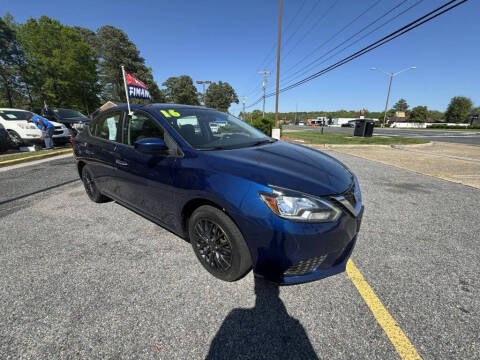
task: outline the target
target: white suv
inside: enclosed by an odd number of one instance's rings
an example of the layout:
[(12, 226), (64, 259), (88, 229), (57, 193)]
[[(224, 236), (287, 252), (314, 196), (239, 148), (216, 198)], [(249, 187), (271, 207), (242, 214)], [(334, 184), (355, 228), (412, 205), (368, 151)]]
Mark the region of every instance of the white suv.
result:
[[(19, 109), (0, 108), (0, 122), (8, 132), (15, 147), (21, 146), (25, 144), (42, 143), (41, 136), (41, 131), (32, 123), (28, 123), (26, 119), (31, 112)], [(56, 122), (50, 121), (54, 127), (53, 141), (57, 144), (62, 144), (67, 143), (70, 139), (70, 134), (66, 126)]]

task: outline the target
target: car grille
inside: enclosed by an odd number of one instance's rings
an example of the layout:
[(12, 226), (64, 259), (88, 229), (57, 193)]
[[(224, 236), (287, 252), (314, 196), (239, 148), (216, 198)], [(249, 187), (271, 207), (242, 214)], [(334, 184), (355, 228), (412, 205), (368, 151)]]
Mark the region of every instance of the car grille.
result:
[(55, 126), (54, 129), (54, 135), (59, 135), (63, 134), (63, 130), (61, 126)]
[(323, 255), (321, 256), (312, 258), (300, 261), (295, 264), (285, 271), (284, 274), (286, 276), (298, 276), (307, 274), (313, 271), (326, 259), (327, 255)]

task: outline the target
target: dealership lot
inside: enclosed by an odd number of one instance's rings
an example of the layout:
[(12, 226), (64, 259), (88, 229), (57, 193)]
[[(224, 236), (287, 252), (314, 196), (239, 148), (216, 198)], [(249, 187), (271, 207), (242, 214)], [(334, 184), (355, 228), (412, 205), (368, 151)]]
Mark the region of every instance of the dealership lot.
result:
[[(86, 198), (71, 157), (0, 171), (2, 187), (0, 195), (0, 270), (0, 354), (2, 359), (76, 358), (215, 359), (231, 358), (256, 359), (333, 358), (340, 359), (363, 358), (392, 359), (399, 357), (394, 347), (348, 276), (343, 274), (309, 284), (277, 288), (255, 279), (252, 273), (237, 283), (219, 282), (202, 269), (188, 243), (115, 203), (93, 204)], [(344, 154), (329, 152), (349, 166), (359, 177), (366, 207), (360, 238), (352, 257), (359, 270), (420, 355), (425, 359), (480, 358), (479, 325), (480, 225), (478, 221), (480, 190)]]

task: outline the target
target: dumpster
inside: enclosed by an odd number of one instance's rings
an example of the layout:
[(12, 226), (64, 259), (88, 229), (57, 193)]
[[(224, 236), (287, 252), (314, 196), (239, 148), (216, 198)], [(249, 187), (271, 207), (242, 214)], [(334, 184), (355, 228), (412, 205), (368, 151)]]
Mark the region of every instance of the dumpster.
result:
[(373, 135), (373, 131), (375, 122), (372, 120), (359, 119), (355, 121), (354, 136), (370, 137)]

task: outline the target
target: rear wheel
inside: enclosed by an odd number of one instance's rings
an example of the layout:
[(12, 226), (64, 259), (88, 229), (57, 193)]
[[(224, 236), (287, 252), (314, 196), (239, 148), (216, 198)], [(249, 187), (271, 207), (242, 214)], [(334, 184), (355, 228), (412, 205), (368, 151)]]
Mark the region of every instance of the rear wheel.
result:
[(90, 199), (95, 202), (98, 203), (109, 201), (109, 198), (101, 194), (96, 185), (94, 181), (90, 171), (88, 170), (87, 166), (84, 166), (82, 170), (82, 180), (87, 194)]
[(202, 266), (213, 275), (218, 278), (225, 281), (235, 281), (240, 279), (248, 273), (252, 266), (251, 261), (250, 252), (242, 235), (235, 223), (223, 212), (216, 208), (211, 206), (206, 205), (200, 207), (193, 213), (188, 222), (189, 236), (193, 249)]

